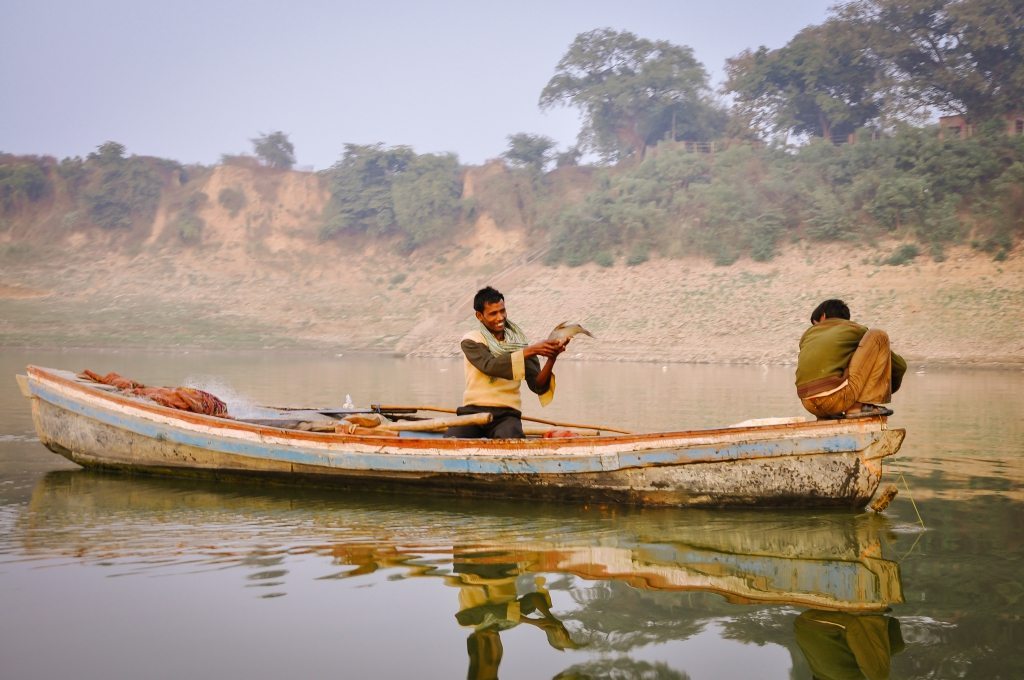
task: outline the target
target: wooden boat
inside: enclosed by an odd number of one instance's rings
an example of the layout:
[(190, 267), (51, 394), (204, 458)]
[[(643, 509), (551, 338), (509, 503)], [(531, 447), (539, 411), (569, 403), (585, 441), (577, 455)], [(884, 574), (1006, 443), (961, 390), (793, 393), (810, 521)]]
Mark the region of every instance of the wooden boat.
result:
[(33, 488), (26, 520), (15, 527), (30, 559), (60, 557), (88, 563), (118, 564), (133, 570), (176, 570), (177, 565), (216, 564), (218, 568), (253, 569), (252, 554), (314, 557), (333, 578), (357, 578), (390, 569), (409, 577), (437, 577), (458, 588), (486, 585), (492, 594), (522, 575), (561, 574), (589, 581), (619, 581), (646, 591), (716, 593), (735, 604), (778, 604), (848, 612), (881, 612), (903, 601), (899, 564), (883, 556), (892, 528), (887, 518), (871, 513), (786, 513), (749, 510), (677, 510), (665, 508), (582, 507), (567, 514), (562, 505), (495, 501), (484, 504), (461, 499), (332, 492), (222, 484), (199, 480), (136, 478), (78, 470), (48, 472)]
[[(30, 366), (18, 380), (32, 405), (33, 420), (40, 440), (47, 448), (81, 465), (153, 474), (262, 477), (269, 480), (357, 487), (396, 487), (471, 495), (672, 506), (818, 506), (863, 507), (876, 491), (882, 474), (882, 460), (898, 451), (906, 431), (888, 428), (885, 416), (829, 421), (793, 422), (801, 419), (778, 419), (707, 430), (512, 440), (446, 439), (390, 430), (337, 426), (333, 432), (302, 431), (302, 416), (325, 420), (348, 414), (343, 411), (282, 411), (275, 417), (250, 422), (171, 409), (60, 370)], [(388, 422), (418, 415), (406, 413), (387, 418)]]

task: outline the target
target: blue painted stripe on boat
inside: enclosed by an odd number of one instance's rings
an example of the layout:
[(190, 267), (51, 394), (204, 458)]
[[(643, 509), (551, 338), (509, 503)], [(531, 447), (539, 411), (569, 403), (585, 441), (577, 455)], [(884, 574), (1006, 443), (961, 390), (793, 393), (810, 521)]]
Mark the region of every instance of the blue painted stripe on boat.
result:
[(772, 441), (739, 442), (720, 446), (703, 446), (612, 454), (549, 455), (527, 451), (505, 455), (466, 456), (402, 453), (371, 453), (352, 451), (325, 451), (302, 447), (298, 444), (285, 446), (243, 440), (225, 436), (213, 437), (190, 430), (186, 427), (166, 425), (88, 405), (64, 396), (34, 382), (30, 384), (34, 395), (56, 406), (108, 425), (156, 440), (253, 458), (343, 469), (390, 472), (425, 472), (502, 475), (568, 474), (605, 471), (635, 466), (662, 466), (704, 460), (722, 461), (749, 458), (769, 458), (787, 455), (826, 452), (858, 451), (871, 442), (875, 435), (869, 432), (860, 435), (844, 434)]
[(809, 438), (756, 441), (729, 446), (725, 449), (715, 446), (704, 446), (689, 448), (682, 451), (674, 450), (620, 453), (618, 457), (620, 466), (625, 467), (676, 464), (689, 460), (704, 459), (724, 460), (738, 458), (768, 458), (786, 455), (803, 455), (819, 452), (832, 452), (857, 451), (867, 443), (859, 443), (860, 437), (849, 434), (840, 434), (819, 438)]

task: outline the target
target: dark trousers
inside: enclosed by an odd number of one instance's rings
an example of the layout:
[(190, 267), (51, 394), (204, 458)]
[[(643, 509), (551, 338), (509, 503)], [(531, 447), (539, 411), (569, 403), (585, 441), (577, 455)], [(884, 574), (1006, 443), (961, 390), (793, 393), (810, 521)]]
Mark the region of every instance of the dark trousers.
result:
[(515, 409), (504, 407), (474, 406), (460, 406), (456, 411), (457, 415), (484, 413), (492, 413), (492, 421), (485, 425), (464, 425), (449, 427), (445, 433), (445, 437), (468, 438), (487, 438), (500, 439), (521, 438), (525, 436), (522, 425), (521, 412)]

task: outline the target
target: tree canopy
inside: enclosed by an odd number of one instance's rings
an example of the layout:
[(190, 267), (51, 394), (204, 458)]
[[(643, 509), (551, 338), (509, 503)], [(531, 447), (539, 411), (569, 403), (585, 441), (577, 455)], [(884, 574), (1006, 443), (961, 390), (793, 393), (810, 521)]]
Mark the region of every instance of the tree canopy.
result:
[(432, 238), (440, 236), (455, 228), (461, 216), (461, 181), (460, 170), (456, 157), (451, 154), (430, 154), (418, 155), (408, 146), (387, 147), (379, 143), (370, 145), (346, 144), (343, 157), (327, 173), (331, 194), (328, 217), (321, 234), (325, 239), (341, 232), (364, 233), (375, 236), (402, 235), (408, 247), (413, 248)]
[(508, 149), (503, 153), (503, 157), (513, 166), (529, 168), (536, 173), (542, 172), (547, 164), (552, 160), (556, 142), (550, 138), (542, 135), (536, 135), (525, 133), (518, 133), (508, 136)]
[(461, 199), (462, 187), (460, 171), (456, 157), (452, 154), (422, 154), (414, 157), (405, 170), (396, 177), (392, 189), (394, 207), (397, 224), (406, 236), (409, 247), (417, 247), (432, 240), (441, 238), (454, 230), (461, 218)]
[(893, 121), (924, 117), (931, 111), (962, 114), (977, 123), (1024, 107), (1024, 5), (1018, 0), (858, 0), (836, 8), (825, 23), (804, 29), (781, 49), (746, 51), (727, 61), (728, 78), (724, 89), (735, 94), (737, 111), (760, 133), (787, 132), (825, 137), (843, 136), (875, 120), (890, 128)]
[(126, 147), (124, 145), (114, 141), (108, 141), (98, 146), (96, 152), (90, 152), (87, 157), (88, 161), (95, 162), (103, 166), (115, 166), (121, 163), (125, 158)]
[(135, 223), (149, 221), (155, 213), (161, 193), (163, 182), (159, 168), (169, 168), (177, 166), (158, 159), (135, 156), (125, 157), (125, 145), (109, 140), (87, 156), (88, 180), (83, 196), (89, 217), (94, 223), (106, 229), (117, 230), (130, 230)]
[(286, 134), (280, 131), (269, 132), (252, 139), (255, 154), (263, 163), (271, 167), (281, 169), (291, 169), (295, 163), (294, 146), (289, 140)]
[(831, 19), (822, 25), (804, 28), (785, 46), (774, 51), (761, 46), (757, 51), (745, 51), (735, 58), (727, 60), (726, 69), (728, 77), (724, 89), (735, 94), (735, 109), (762, 133), (795, 133), (827, 138), (844, 137), (876, 118), (883, 110), (883, 67), (875, 55), (863, 48), (864, 29)]
[(847, 24), (869, 28), (868, 44), (888, 66), (901, 94), (919, 105), (930, 106), (947, 113), (962, 113), (977, 122), (1024, 107), (1024, 4), (1019, 0), (858, 0), (839, 9), (839, 18)]
[(578, 35), (558, 64), (555, 73), (542, 92), (539, 103), (542, 109), (564, 104), (582, 109), (584, 122), (580, 135), (580, 147), (598, 152), (606, 160), (620, 160), (631, 157), (642, 158), (646, 147), (664, 138), (709, 139), (724, 127), (725, 115), (711, 100), (707, 74), (702, 64), (695, 59), (691, 48), (666, 42), (642, 39), (629, 32), (617, 32), (605, 27)]
[(395, 229), (395, 216), (391, 188), (395, 176), (406, 168), (415, 154), (409, 146), (397, 146), (386, 149), (382, 143), (368, 145), (346, 144), (343, 156), (328, 172), (332, 197), (333, 218), (328, 224), (326, 236), (338, 231), (360, 231), (375, 235), (387, 234)]
[(4, 156), (0, 153), (0, 214), (14, 209), (23, 204), (38, 201), (51, 191), (51, 182), (44, 166), (35, 159), (21, 162), (4, 163)]

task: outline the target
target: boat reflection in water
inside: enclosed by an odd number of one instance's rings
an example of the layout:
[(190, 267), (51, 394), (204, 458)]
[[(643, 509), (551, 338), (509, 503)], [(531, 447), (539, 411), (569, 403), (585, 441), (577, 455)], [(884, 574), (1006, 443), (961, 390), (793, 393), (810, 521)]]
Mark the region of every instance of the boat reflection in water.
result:
[[(807, 607), (795, 623), (796, 641), (814, 672), (823, 678), (852, 659), (869, 678), (888, 665), (888, 653), (901, 646), (898, 622), (881, 614), (903, 600), (898, 565), (882, 557), (882, 539), (889, 526), (885, 517), (844, 513), (790, 514), (759, 511), (710, 511), (545, 505), (376, 495), (358, 496), (262, 487), (220, 487), (210, 482), (135, 478), (77, 470), (48, 473), (38, 484), (16, 531), (28, 559), (59, 557), (118, 566), (123, 574), (159, 570), (196, 576), (196, 564), (260, 569), (244, 580), (262, 579), (264, 597), (287, 595), (289, 559), (322, 556), (329, 572), (318, 579), (357, 579), (382, 570), (393, 570), (399, 578), (432, 578), (458, 590), (456, 622), (468, 630), (469, 678), (495, 678), (502, 655), (501, 631), (523, 624), (540, 630), (554, 649), (601, 651), (600, 635), (617, 626), (620, 639), (650, 626), (659, 614), (642, 603), (599, 602), (590, 597), (572, 597), (579, 608), (557, 610), (550, 591), (582, 591), (578, 580), (631, 586), (636, 593), (713, 592), (734, 604), (769, 604)], [(602, 672), (594, 658), (566, 671), (573, 678)], [(686, 639), (699, 627), (674, 621), (668, 639)], [(884, 643), (885, 660), (867, 658)]]

